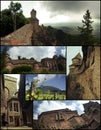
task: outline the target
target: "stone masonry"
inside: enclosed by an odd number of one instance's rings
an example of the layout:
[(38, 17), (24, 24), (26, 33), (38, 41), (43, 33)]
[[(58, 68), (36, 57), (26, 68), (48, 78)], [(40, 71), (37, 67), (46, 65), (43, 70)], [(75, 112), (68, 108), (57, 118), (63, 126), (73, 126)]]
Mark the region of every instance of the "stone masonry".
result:
[(101, 127), (100, 124), (100, 107), (101, 107), (99, 103), (95, 102), (89, 102), (85, 104), (83, 104), (84, 106), (84, 113), (81, 115), (78, 114), (76, 110), (74, 111), (67, 109), (69, 108), (63, 109), (50, 111), (44, 112), (39, 115), (37, 120), (33, 120), (33, 129), (53, 129), (51, 130), (56, 129), (81, 129), (79, 130), (84, 129), (97, 129)]
[(18, 60), (18, 59), (15, 60), (11, 59), (9, 55), (7, 53), (6, 58), (6, 69), (8, 69), (10, 71), (14, 68), (18, 66), (24, 66), (22, 65), (33, 66), (31, 67), (35, 69), (33, 70), (37, 73), (44, 69), (48, 71), (48, 72), (52, 72), (56, 71), (57, 72), (62, 71), (60, 72), (65, 72), (66, 68), (66, 58), (65, 58), (61, 56), (53, 56), (53, 58), (45, 58), (41, 59), (41, 61), (39, 62), (34, 59), (35, 58), (27, 59), (23, 60), (23, 59)]
[(76, 57), (75, 56), (72, 60), (73, 64), (69, 66), (70, 68), (70, 72), (68, 76), (67, 77), (67, 99), (100, 99), (100, 47), (98, 46), (88, 46), (86, 47), (82, 47), (83, 54), (83, 58), (82, 58), (79, 53)]

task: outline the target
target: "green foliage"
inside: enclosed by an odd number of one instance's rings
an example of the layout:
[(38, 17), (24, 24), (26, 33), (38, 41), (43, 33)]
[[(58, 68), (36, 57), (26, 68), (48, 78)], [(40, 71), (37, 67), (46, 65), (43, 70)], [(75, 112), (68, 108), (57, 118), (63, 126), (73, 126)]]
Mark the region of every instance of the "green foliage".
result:
[(65, 32), (61, 29), (64, 29), (62, 27), (59, 29), (54, 28), (50, 26), (46, 27), (46, 29), (48, 33), (48, 35), (57, 41), (57, 45), (75, 45), (73, 44), (78, 45), (80, 44), (80, 36), (78, 34), (74, 35), (72, 33), (72, 35), (67, 32)]
[(83, 16), (84, 20), (82, 20), (83, 26), (82, 27), (78, 27), (79, 32), (80, 30), (81, 36), (81, 41), (82, 45), (89, 45), (94, 44), (94, 38), (92, 34), (93, 30), (93, 28), (91, 24), (94, 22), (90, 19), (93, 19), (91, 18), (89, 10), (87, 10), (85, 15)]
[(1, 14), (0, 21), (0, 26), (1, 24), (0, 28), (1, 26), (1, 31), (0, 36), (4, 36), (12, 32), (13, 32), (13, 25), (12, 14), (10, 10), (9, 9), (5, 9), (5, 10), (0, 11), (0, 16)]
[(16, 19), (17, 17), (16, 16), (19, 11), (21, 13), (22, 12), (21, 8), (22, 8), (21, 4), (17, 2), (15, 3), (11, 2), (9, 7), (10, 11), (11, 9), (13, 22), (14, 32), (16, 29)]
[(16, 2), (17, 3), (11, 2), (9, 6), (9, 9), (14, 13), (18, 12), (19, 10), (21, 13), (22, 10), (21, 9), (22, 7), (20, 3)]
[[(37, 87), (37, 83), (41, 80), (38, 80), (34, 81), (34, 85), (35, 89), (36, 90), (34, 94), (32, 96), (31, 90), (32, 92), (32, 87), (34, 86), (32, 86), (28, 83), (26, 83), (26, 86), (29, 86), (29, 88), (30, 89), (26, 90), (26, 100), (49, 100), (53, 99), (54, 101), (54, 91), (55, 93), (54, 89), (55, 91), (57, 89), (58, 93), (57, 96), (57, 100), (64, 99), (65, 98), (66, 100), (66, 94), (65, 93), (61, 91), (60, 93), (59, 90), (59, 89), (54, 87), (49, 87), (48, 89), (48, 86), (46, 87), (43, 85), (45, 80), (47, 79), (44, 79), (40, 86), (41, 87)], [(45, 89), (47, 89), (47, 91), (42, 91)], [(51, 91), (52, 89), (53, 91)]]
[(45, 69), (43, 69), (39, 72), (43, 74), (48, 74), (49, 72)]
[(22, 59), (21, 58), (21, 56), (18, 56), (18, 60)]
[(53, 37), (54, 40), (54, 37), (57, 42), (57, 45), (62, 45), (60, 44), (65, 45), (67, 44), (69, 39), (68, 35), (61, 30), (60, 29), (56, 29), (50, 26), (49, 26), (46, 28), (49, 36)]
[(18, 60), (27, 60), (27, 58), (25, 57), (18, 56)]
[(11, 73), (17, 73), (15, 74), (22, 73), (32, 72), (33, 70), (31, 66), (17, 66), (19, 67), (14, 67), (16, 68), (12, 69)]
[(22, 57), (21, 60), (26, 60), (27, 58), (26, 57)]
[(0, 55), (0, 69), (1, 73), (3, 73), (7, 71), (6, 69), (5, 71), (6, 64), (6, 60), (5, 62), (7, 52), (7, 48), (5, 47), (4, 47)]
[(58, 64), (58, 67), (59, 71), (63, 71), (64, 69), (63, 65), (62, 64)]
[(10, 4), (8, 9), (3, 9), (5, 10), (0, 11), (0, 17), (1, 15), (0, 20), (1, 30), (0, 37), (2, 37), (9, 34), (10, 33), (14, 31), (14, 28), (18, 29), (19, 28), (28, 23), (29, 23), (29, 19), (25, 18), (25, 16), (24, 16), (22, 11), (21, 8), (21, 4), (17, 2), (17, 3), (10, 2), (12, 3)]
[(0, 72), (3, 74), (9, 74), (11, 72), (7, 69), (5, 69)]

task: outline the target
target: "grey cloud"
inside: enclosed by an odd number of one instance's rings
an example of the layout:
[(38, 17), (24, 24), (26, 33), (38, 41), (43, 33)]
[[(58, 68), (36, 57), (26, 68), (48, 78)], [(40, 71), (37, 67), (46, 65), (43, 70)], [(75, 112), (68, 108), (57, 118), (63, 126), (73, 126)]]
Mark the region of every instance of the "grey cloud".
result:
[(64, 53), (64, 47), (58, 47), (50, 46), (46, 46), (42, 47), (44, 46), (36, 47), (37, 46), (33, 47), (9, 47), (8, 51), (7, 51), (11, 58), (13, 59), (17, 59), (18, 57), (19, 56), (29, 58), (33, 57), (38, 61), (39, 61), (43, 58), (49, 57), (50, 58), (51, 58), (55, 55), (60, 55), (60, 54), (64, 56), (65, 54), (64, 55), (65, 51)]
[(59, 14), (59, 13), (66, 14), (66, 12), (75, 14), (79, 13), (83, 13), (82, 12), (87, 10), (88, 8), (93, 14), (94, 18), (99, 19), (100, 17), (100, 2), (98, 1), (43, 1), (45, 2), (41, 2), (41, 5), (49, 11), (51, 12), (51, 17), (53, 17)]
[(56, 55), (63, 55), (61, 56), (66, 57), (66, 48), (63, 46), (59, 47), (56, 47), (56, 53), (55, 51)]

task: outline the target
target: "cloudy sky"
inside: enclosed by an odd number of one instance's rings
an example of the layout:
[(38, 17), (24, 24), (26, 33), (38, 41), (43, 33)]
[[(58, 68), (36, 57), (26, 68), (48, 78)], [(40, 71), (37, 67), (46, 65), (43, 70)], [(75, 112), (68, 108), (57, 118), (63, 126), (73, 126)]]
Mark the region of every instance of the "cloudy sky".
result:
[(17, 79), (17, 91), (19, 88), (20, 76), (20, 74), (4, 74), (4, 75), (12, 77)]
[(82, 49), (82, 47), (80, 46), (68, 46), (67, 49), (67, 65), (66, 63), (67, 72), (66, 72), (68, 76), (69, 72), (69, 65), (73, 64), (72, 63), (72, 58), (74, 58), (79, 52), (83, 58)]
[[(33, 119), (37, 119), (38, 118), (38, 114), (39, 115), (43, 112), (48, 111), (62, 109), (66, 109), (67, 108), (71, 110), (77, 110), (78, 112), (78, 114), (82, 114), (84, 110), (83, 105), (84, 104), (90, 101), (86, 100), (72, 100), (70, 101), (71, 100), (67, 101), (62, 100), (60, 101), (56, 100), (58, 101), (34, 101), (33, 104)], [(100, 103), (100, 101), (98, 100), (91, 100), (95, 102), (96, 102), (96, 101)]]
[[(33, 81), (37, 81), (38, 79), (37, 87), (41, 86), (42, 85), (47, 86), (51, 86), (59, 88), (61, 90), (66, 90), (66, 76), (63, 74), (34, 74), (36, 75), (32, 74), (27, 74), (26, 77), (26, 83), (31, 83)], [(26, 86), (26, 91), (29, 87)]]
[[(66, 23), (73, 22), (81, 22), (82, 18), (85, 13), (86, 10), (89, 9), (91, 13), (91, 15), (94, 21), (96, 22), (100, 21), (100, 1), (20, 1), (20, 3), (21, 3), (23, 12), (26, 17), (30, 17), (30, 11), (34, 8), (37, 12), (37, 17), (40, 21), (40, 24), (49, 23), (61, 23), (68, 22)], [(7, 8), (10, 3), (10, 1), (1, 1), (1, 10)], [(15, 1), (18, 2), (19, 2), (19, 1)]]
[(12, 59), (18, 59), (18, 56), (29, 58), (33, 57), (35, 59), (38, 61), (39, 61), (43, 58), (47, 58), (45, 57), (51, 58), (55, 55), (61, 55), (65, 57), (66, 55), (66, 48), (63, 46), (56, 46), (58, 47), (52, 46), (28, 46), (30, 47), (26, 46), (28, 47), (24, 46), (26, 47), (22, 46), (18, 47), (14, 46), (16, 47), (8, 47), (8, 51), (7, 52), (10, 56)]

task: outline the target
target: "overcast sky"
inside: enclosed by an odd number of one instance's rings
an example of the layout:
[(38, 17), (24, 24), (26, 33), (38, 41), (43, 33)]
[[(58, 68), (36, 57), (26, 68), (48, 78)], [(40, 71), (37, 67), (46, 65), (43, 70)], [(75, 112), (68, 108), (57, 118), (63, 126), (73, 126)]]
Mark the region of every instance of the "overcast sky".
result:
[(45, 57), (51, 58), (55, 55), (61, 55), (65, 57), (66, 55), (66, 47), (62, 46), (56, 46), (58, 47), (54, 46), (28, 46), (30, 47), (26, 46), (25, 47), (23, 46), (18, 47), (14, 46), (16, 47), (8, 47), (8, 51), (7, 52), (10, 56), (12, 59), (18, 59), (18, 56), (29, 58), (33, 57), (35, 60), (39, 61), (43, 58), (47, 58)]
[[(40, 21), (40, 24), (49, 23), (57, 23), (68, 22), (66, 23), (71, 22), (81, 22), (81, 21), (86, 10), (89, 9), (91, 13), (91, 15), (94, 21), (96, 22), (100, 20), (100, 1), (17, 1), (15, 2), (19, 2), (21, 3), (23, 12), (26, 17), (30, 17), (30, 11), (34, 8), (37, 12), (37, 17)], [(7, 8), (10, 3), (10, 1), (1, 1), (1, 10)]]
[[(77, 110), (78, 112), (78, 114), (82, 114), (84, 110), (83, 105), (84, 104), (90, 101), (86, 100), (77, 100), (79, 101), (73, 100), (66, 101), (62, 100), (61, 101), (55, 100), (57, 101), (33, 101), (33, 119), (37, 119), (38, 118), (38, 114), (39, 115), (43, 112), (48, 111), (62, 109), (66, 109), (67, 108), (71, 110)], [(96, 101), (100, 103), (100, 100), (91, 100), (95, 102), (96, 102)]]
[[(48, 86), (52, 86), (60, 89), (61, 90), (66, 90), (66, 76), (63, 74), (34, 74), (36, 75), (32, 74), (27, 74), (26, 77), (26, 83), (32, 83), (30, 82), (39, 80), (37, 84), (37, 87), (40, 87), (41, 85)], [(26, 86), (26, 91), (29, 87)]]
[(82, 47), (80, 46), (67, 46), (67, 65), (66, 63), (67, 71), (67, 76), (69, 73), (69, 65), (73, 64), (72, 63), (72, 58), (74, 58), (79, 52), (83, 58), (82, 49)]

